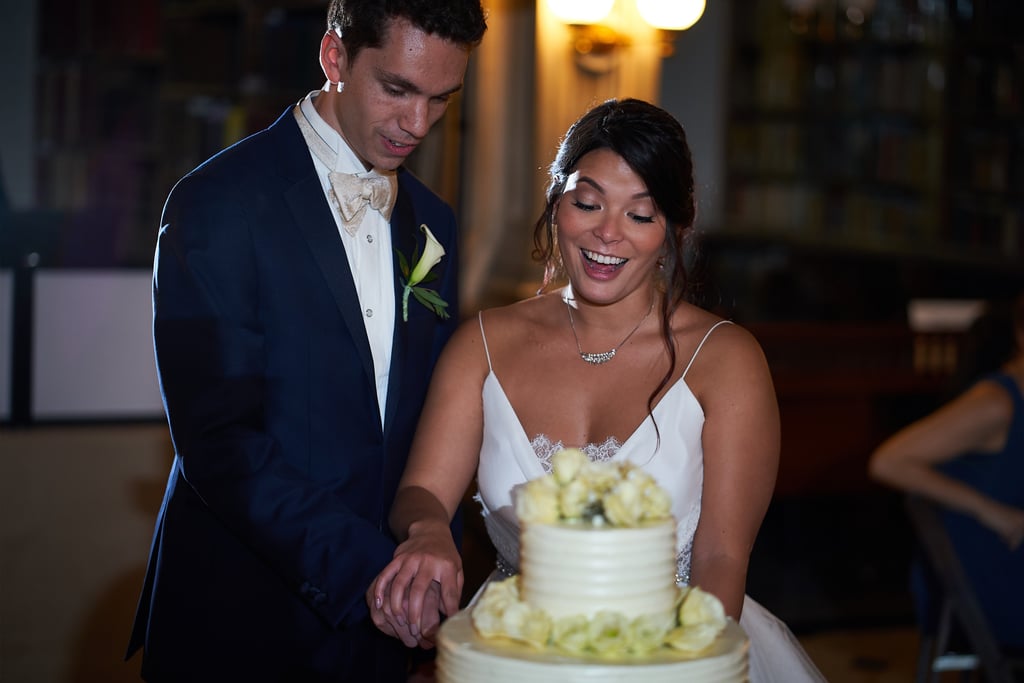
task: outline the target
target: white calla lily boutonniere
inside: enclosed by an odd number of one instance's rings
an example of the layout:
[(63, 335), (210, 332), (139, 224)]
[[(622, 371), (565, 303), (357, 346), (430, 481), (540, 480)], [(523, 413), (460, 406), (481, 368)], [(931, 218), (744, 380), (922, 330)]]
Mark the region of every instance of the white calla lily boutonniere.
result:
[(442, 299), (436, 290), (422, 287), (422, 283), (429, 282), (437, 278), (437, 274), (430, 272), (445, 254), (445, 250), (436, 239), (426, 224), (421, 224), (420, 228), (427, 236), (422, 256), (418, 255), (418, 248), (413, 251), (412, 258), (413, 266), (411, 271), (404, 255), (396, 250), (403, 279), (402, 306), (402, 321), (408, 321), (408, 302), (410, 293), (422, 304), (444, 320), (450, 316), (447, 310), (448, 303)]

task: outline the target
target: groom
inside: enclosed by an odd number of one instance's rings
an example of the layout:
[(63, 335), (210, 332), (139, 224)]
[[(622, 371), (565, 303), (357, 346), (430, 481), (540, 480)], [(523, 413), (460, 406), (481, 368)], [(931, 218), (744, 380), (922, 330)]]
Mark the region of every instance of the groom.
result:
[[(155, 351), (175, 455), (157, 525), (127, 656), (143, 648), (143, 677), (150, 682), (405, 681), (410, 652), (401, 643), (430, 647), (429, 636), (395, 627), (395, 639), (378, 632), (369, 619), (363, 594), (396, 548), (385, 523), (434, 364), (457, 319), (457, 236), (453, 211), (402, 166), (462, 85), (469, 56), (487, 28), (479, 0), (332, 0), (318, 56), (328, 84), (285, 112), (273, 125), (213, 157), (178, 182), (166, 202), (158, 242), (153, 286)], [(445, 250), (424, 300), (411, 296), (403, 312), (403, 258), (410, 268), (432, 234)]]

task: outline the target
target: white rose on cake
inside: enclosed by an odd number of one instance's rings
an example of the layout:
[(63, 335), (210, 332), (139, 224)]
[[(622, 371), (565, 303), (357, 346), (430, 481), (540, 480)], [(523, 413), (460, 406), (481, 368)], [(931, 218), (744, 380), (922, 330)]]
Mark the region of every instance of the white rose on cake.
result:
[(677, 614), (678, 625), (670, 631), (666, 637), (666, 642), (672, 647), (679, 650), (694, 653), (699, 653), (708, 647), (726, 627), (727, 620), (722, 603), (714, 596), (694, 586), (684, 590)]
[(655, 520), (668, 518), (671, 513), (671, 500), (667, 492), (661, 487), (656, 484), (652, 479), (650, 483), (644, 487), (641, 496), (642, 514), (642, 518), (650, 520)]
[(630, 527), (635, 526), (641, 521), (643, 509), (641, 498), (641, 488), (632, 481), (627, 479), (617, 484), (603, 499), (604, 515), (608, 522), (614, 526), (623, 527)]
[(561, 485), (565, 485), (574, 480), (584, 465), (588, 462), (588, 458), (581, 449), (574, 448), (562, 449), (552, 461), (552, 472), (556, 481)]
[(589, 623), (585, 616), (578, 615), (558, 619), (553, 625), (551, 636), (552, 644), (557, 648), (571, 654), (578, 655), (586, 651), (590, 644), (589, 635)]
[[(618, 464), (610, 462), (588, 462), (581, 467), (577, 477), (583, 480), (588, 487), (599, 497), (603, 497), (610, 490), (623, 478), (623, 474)], [(553, 461), (559, 458), (561, 454), (555, 454)], [(623, 468), (628, 468), (633, 466), (624, 463)]]
[(560, 518), (559, 499), (559, 486), (552, 477), (541, 477), (528, 482), (518, 489), (515, 502), (516, 513), (520, 520), (527, 523), (544, 523), (548, 524), (557, 522)]
[(651, 476), (630, 463), (590, 462), (580, 449), (564, 449), (552, 456), (552, 474), (531, 480), (517, 489), (515, 500), (516, 513), (521, 522), (550, 524), (558, 522), (587, 523), (598, 525), (608, 524), (618, 527), (634, 527), (644, 522), (664, 520), (670, 518), (670, 498)]
[(473, 622), (476, 629), (487, 637), (504, 636), (540, 648), (546, 645), (550, 640), (552, 625), (550, 617), (542, 611), (531, 607), (520, 600), (517, 577), (490, 583), (485, 590), (473, 612)]
[(588, 516), (592, 507), (597, 501), (597, 496), (588, 488), (582, 479), (575, 479), (569, 481), (560, 488), (558, 497), (560, 516), (565, 520), (578, 520)]
[(597, 613), (590, 621), (588, 628), (588, 638), (591, 649), (596, 653), (604, 657), (617, 658), (625, 654), (629, 648), (628, 631), (629, 623), (623, 615), (613, 612), (602, 611)]
[(640, 655), (646, 654), (659, 648), (665, 643), (666, 636), (675, 625), (674, 615), (642, 615), (631, 622), (629, 628), (629, 646), (630, 652)]
[(541, 648), (548, 644), (552, 626), (550, 617), (542, 611), (531, 607), (522, 601), (508, 605), (502, 616), (502, 626), (504, 634), (513, 639), (530, 645), (537, 648)]
[(517, 581), (513, 579), (508, 579), (503, 581), (494, 581), (487, 585), (473, 613), (473, 620), (475, 628), (483, 635), (489, 637), (504, 635), (503, 617), (509, 606), (520, 601)]

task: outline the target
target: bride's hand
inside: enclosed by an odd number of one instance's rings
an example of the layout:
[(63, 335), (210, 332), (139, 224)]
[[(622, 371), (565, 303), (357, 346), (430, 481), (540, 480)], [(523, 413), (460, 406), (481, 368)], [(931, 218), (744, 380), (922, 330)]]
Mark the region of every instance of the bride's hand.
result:
[[(410, 526), (408, 539), (398, 546), (393, 559), (378, 576), (372, 587), (374, 603), (391, 612), (400, 623), (403, 619), (412, 633), (418, 637), (433, 630), (439, 621), (439, 614), (451, 615), (458, 611), (464, 581), (462, 562), (448, 526), (437, 522), (426, 521)], [(431, 605), (430, 594), (431, 589), (439, 591), (440, 604)]]
[[(407, 647), (414, 647), (419, 644), (419, 639), (411, 633), (409, 626), (403, 618), (391, 612), (389, 598), (376, 603), (374, 595), (378, 590), (375, 580), (366, 591), (366, 600), (369, 608), (371, 619), (375, 626), (386, 635), (399, 639)], [(384, 587), (383, 591), (384, 595), (389, 596), (388, 587)]]

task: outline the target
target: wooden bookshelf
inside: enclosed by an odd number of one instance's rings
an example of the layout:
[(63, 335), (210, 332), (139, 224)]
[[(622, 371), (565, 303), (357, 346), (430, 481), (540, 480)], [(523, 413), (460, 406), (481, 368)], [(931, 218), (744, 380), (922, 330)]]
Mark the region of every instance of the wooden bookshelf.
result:
[[(61, 217), (48, 266), (150, 267), (162, 207), (168, 192), (182, 176), (225, 147), (271, 124), (287, 107), (324, 82), (316, 51), (326, 27), (326, 0), (40, 0), (40, 16), (63, 19), (41, 22), (37, 74), (37, 118), (36, 165), (39, 206)], [(408, 166), (453, 203), (458, 189), (458, 97), (444, 121), (408, 161)]]
[(155, 138), (159, 81), (163, 60), (159, 21), (159, 0), (126, 0), (119, 2), (99, 0), (40, 0), (38, 16), (49, 18), (40, 22), (36, 74), (36, 107), (35, 168), (38, 207), (60, 217), (44, 266), (130, 265), (144, 262), (143, 252), (152, 250), (141, 237), (142, 224), (155, 225), (155, 170), (158, 162)]
[(215, 152), (272, 122), (286, 107), (322, 81), (315, 50), (325, 25), (325, 1), (313, 0), (40, 0), (40, 17), (62, 17), (62, 21), (41, 21), (36, 75), (36, 172), (39, 206), (62, 216), (51, 266), (149, 266), (164, 198), (176, 180)]
[(777, 496), (868, 491), (867, 459), (884, 438), (947, 400), (958, 336), (914, 335), (907, 324), (907, 303), (916, 298), (1001, 298), (1024, 287), (1024, 36), (1020, 31), (1024, 4), (1011, 0), (879, 0), (867, 3), (838, 0), (733, 0), (727, 110), (724, 221), (706, 233), (703, 250), (707, 269), (704, 303), (747, 325), (763, 345), (773, 374), (784, 429)]
[(161, 182), (167, 191), (179, 177), (218, 151), (273, 122), (286, 107), (320, 84), (322, 77), (315, 50), (325, 29), (326, 3), (321, 0), (250, 1), (242, 0), (169, 0), (165, 2), (162, 26), (166, 53), (170, 56), (160, 90)]
[[(773, 0), (734, 0), (726, 150), (726, 216), (720, 237), (764, 238), (806, 246), (931, 259), (937, 262), (1015, 270), (1024, 259), (1024, 129), (1020, 124), (1024, 98), (1024, 38), (1012, 30), (1024, 16), (1024, 5), (998, 0), (853, 3), (836, 0), (790, 3)], [(873, 7), (866, 15), (857, 13), (860, 6)]]

